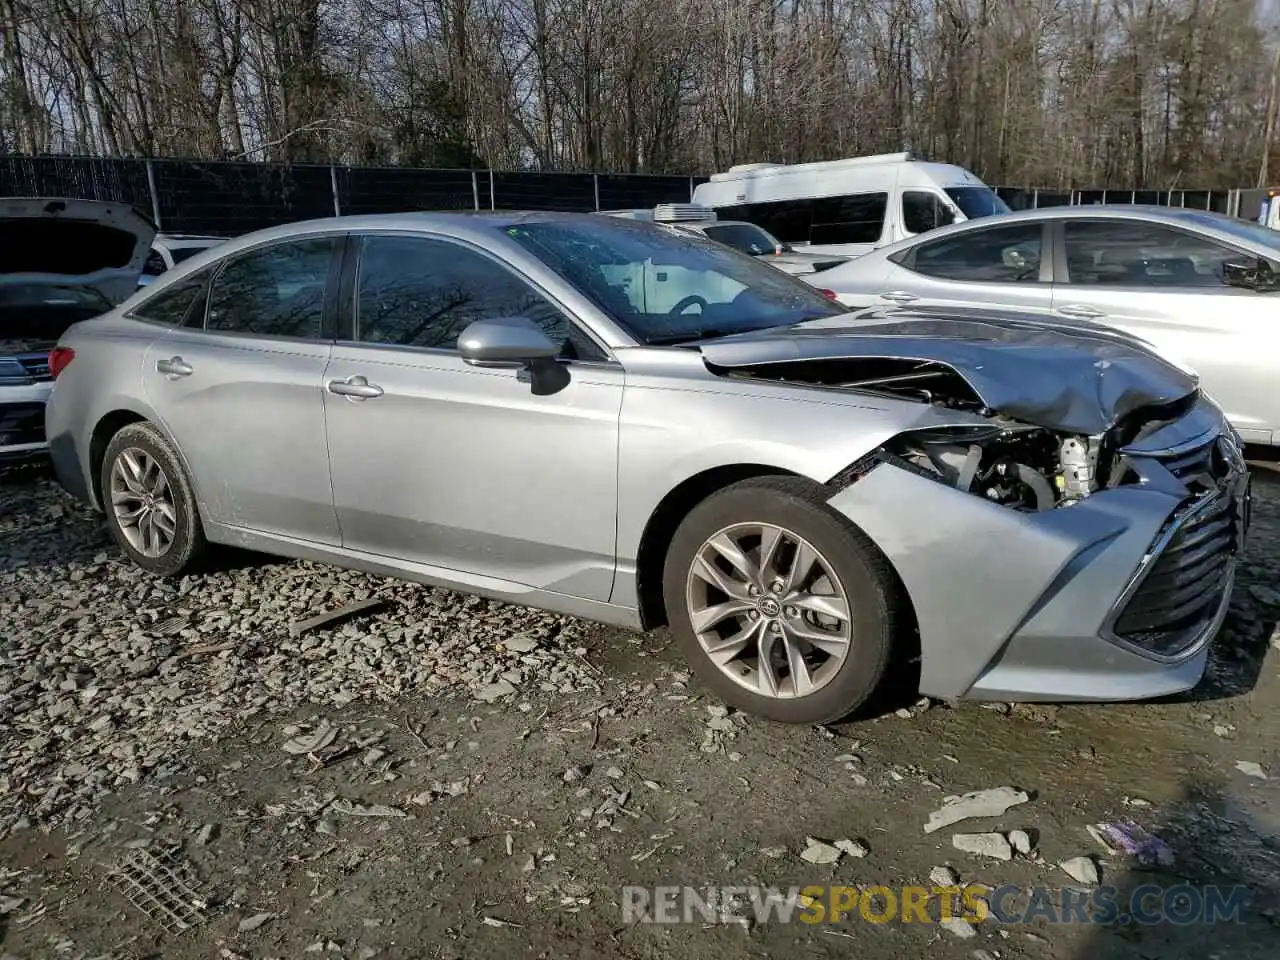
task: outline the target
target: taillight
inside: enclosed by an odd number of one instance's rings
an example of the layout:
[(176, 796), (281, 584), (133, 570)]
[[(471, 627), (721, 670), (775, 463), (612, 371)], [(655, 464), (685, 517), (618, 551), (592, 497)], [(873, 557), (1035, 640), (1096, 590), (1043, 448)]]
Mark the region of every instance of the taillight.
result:
[(835, 291), (828, 289), (820, 289), (819, 292), (828, 299), (834, 301), (838, 301), (838, 295)]
[(55, 379), (71, 363), (75, 356), (74, 350), (69, 347), (58, 346), (53, 348), (49, 355), (49, 367), (50, 375)]

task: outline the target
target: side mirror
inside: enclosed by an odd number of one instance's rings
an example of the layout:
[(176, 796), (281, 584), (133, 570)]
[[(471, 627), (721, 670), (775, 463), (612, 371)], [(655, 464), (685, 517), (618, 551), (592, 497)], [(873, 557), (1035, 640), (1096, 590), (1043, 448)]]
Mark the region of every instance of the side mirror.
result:
[(1280, 288), (1280, 276), (1265, 258), (1258, 257), (1251, 262), (1247, 261), (1223, 263), (1223, 280), (1228, 285), (1263, 292), (1270, 292)]
[(568, 367), (558, 362), (562, 347), (555, 343), (533, 322), (523, 317), (506, 317), (472, 322), (460, 335), (457, 342), (458, 352), (466, 363), (479, 367), (522, 368), (518, 379), (530, 381), (533, 395), (553, 395), (568, 385), (570, 378)]
[(478, 366), (520, 367), (542, 360), (552, 360), (558, 356), (561, 348), (550, 340), (538, 326), (521, 316), (475, 321), (463, 330), (457, 341), (458, 352), (466, 362)]

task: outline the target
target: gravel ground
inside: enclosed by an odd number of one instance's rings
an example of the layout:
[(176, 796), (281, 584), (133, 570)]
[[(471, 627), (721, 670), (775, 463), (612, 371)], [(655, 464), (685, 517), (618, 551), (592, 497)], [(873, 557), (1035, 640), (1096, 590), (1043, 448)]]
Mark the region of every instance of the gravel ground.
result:
[[(969, 958), (1280, 956), (1280, 805), (1277, 800), (1280, 687), (1273, 636), (1280, 600), (1280, 481), (1259, 472), (1255, 530), (1208, 677), (1195, 692), (1159, 703), (1060, 707), (911, 703), (872, 721), (829, 728), (781, 727), (727, 712), (693, 685), (665, 634), (635, 637), (561, 617), (320, 566), (235, 555), (214, 571), (172, 582), (153, 580), (119, 558), (97, 518), (62, 495), (41, 471), (0, 474), (0, 948), (17, 957), (440, 957), (577, 956), (660, 957), (911, 955), (923, 952)], [(1055, 865), (1082, 855), (1122, 890), (1143, 881), (1242, 884), (1251, 894), (1244, 924), (1212, 931), (1198, 926), (966, 928), (913, 924), (635, 926), (620, 922), (622, 884), (924, 883), (946, 866), (967, 882), (1065, 885), (1072, 871)], [(193, 928), (179, 934), (129, 901), (111, 872), (128, 856), (164, 859), (195, 892), (185, 900)], [(1149, 869), (1101, 851), (1087, 824), (1133, 819), (1170, 843), (1177, 862)], [(944, 796), (1010, 784), (1030, 795), (1007, 813), (924, 833), (922, 826)], [(953, 833), (1023, 829), (1032, 848), (1005, 861), (958, 851)], [(343, 621), (292, 631), (317, 613), (370, 599), (380, 604)]]

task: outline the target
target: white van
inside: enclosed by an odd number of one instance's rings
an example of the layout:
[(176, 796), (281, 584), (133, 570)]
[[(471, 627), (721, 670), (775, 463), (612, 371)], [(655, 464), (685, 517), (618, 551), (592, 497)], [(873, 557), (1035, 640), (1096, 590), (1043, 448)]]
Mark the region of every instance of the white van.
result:
[(743, 220), (759, 225), (784, 242), (816, 252), (856, 256), (883, 245), (954, 222), (1010, 212), (1003, 200), (976, 176), (960, 166), (916, 160), (908, 153), (898, 153), (792, 165), (760, 163), (734, 166), (694, 188), (692, 203), (714, 208), (721, 219)]

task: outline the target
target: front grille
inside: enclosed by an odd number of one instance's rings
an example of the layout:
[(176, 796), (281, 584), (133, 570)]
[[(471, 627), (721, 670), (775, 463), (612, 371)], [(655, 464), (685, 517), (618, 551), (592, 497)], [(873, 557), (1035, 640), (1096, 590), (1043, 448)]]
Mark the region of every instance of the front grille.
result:
[(1237, 518), (1234, 498), (1225, 490), (1196, 502), (1175, 518), (1157, 543), (1156, 552), (1125, 603), (1112, 629), (1119, 638), (1159, 656), (1175, 656), (1197, 641), (1216, 616), (1229, 585), (1237, 540)]
[(45, 404), (35, 402), (31, 403), (0, 404), (0, 447), (13, 445), (44, 442), (45, 437), (44, 424)]

